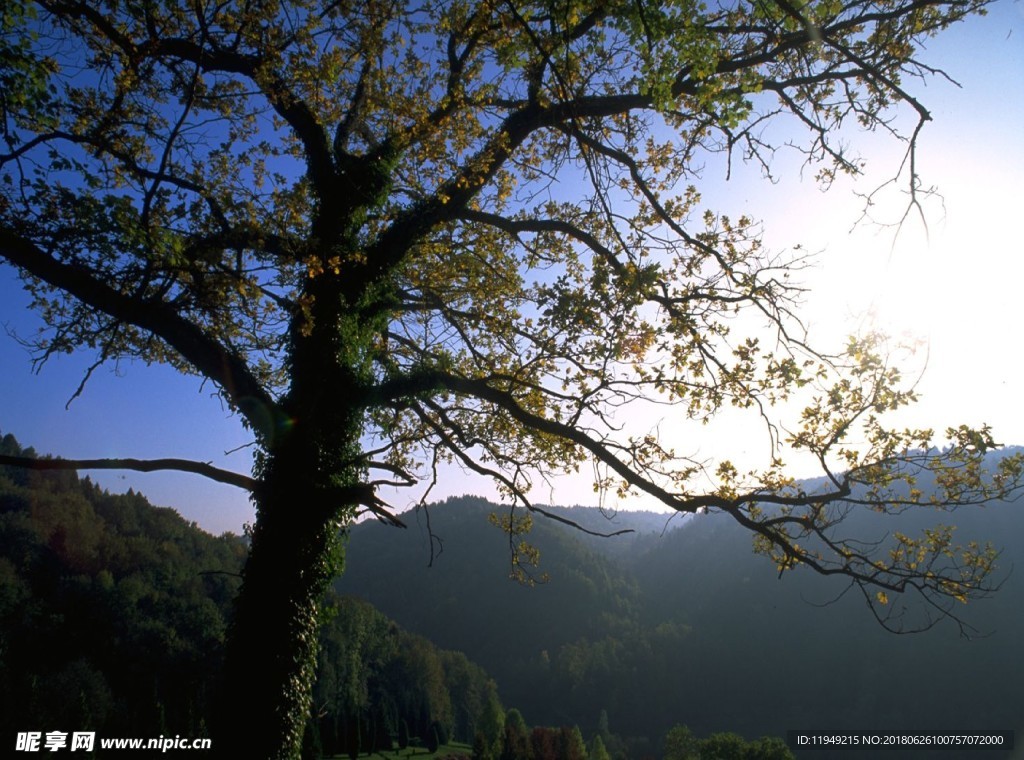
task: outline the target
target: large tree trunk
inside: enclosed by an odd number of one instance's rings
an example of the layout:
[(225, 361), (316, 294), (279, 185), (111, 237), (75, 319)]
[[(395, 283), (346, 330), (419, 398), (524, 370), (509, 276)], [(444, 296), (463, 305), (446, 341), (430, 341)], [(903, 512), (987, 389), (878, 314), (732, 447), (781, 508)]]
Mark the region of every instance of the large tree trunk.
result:
[(262, 453), (254, 472), (260, 482), (252, 544), (229, 638), (219, 730), (219, 751), (254, 760), (299, 758), (303, 731), (310, 716), (311, 693), (316, 674), (320, 606), (326, 589), (342, 567), (341, 529), (354, 516), (354, 505), (340, 500), (339, 494), (358, 485), (362, 472), (360, 442), (363, 410), (359, 401), (371, 374), (368, 348), (381, 327), (382, 309), (356, 308), (343, 295), (344, 278), (326, 273), (306, 280), (304, 287), (308, 311), (297, 314), (291, 323), (290, 390), (277, 409), (271, 411), (272, 423), (262, 434)]
[(346, 507), (324, 503), (323, 491), (317, 487), (319, 478), (309, 465), (278, 454), (268, 465), (263, 489), (258, 498), (258, 518), (229, 637), (219, 720), (214, 732), (218, 756), (232, 755), (257, 760), (299, 757), (303, 731), (310, 714), (311, 689), (316, 675), (318, 635), (322, 597), (341, 566), (339, 526)]

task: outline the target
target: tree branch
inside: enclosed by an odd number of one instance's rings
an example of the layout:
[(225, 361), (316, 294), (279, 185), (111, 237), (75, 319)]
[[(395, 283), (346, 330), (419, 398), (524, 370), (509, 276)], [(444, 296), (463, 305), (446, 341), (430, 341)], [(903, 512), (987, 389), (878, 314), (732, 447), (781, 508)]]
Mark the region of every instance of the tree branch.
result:
[[(54, 287), (67, 292), (90, 307), (117, 319), (153, 333), (173, 348), (200, 373), (217, 383), (231, 401), (243, 414), (247, 414), (244, 401), (257, 402), (267, 409), (273, 409), (277, 404), (252, 373), (244, 360), (228, 348), (212, 338), (196, 324), (186, 319), (176, 310), (164, 302), (143, 300), (129, 296), (94, 277), (83, 268), (57, 261), (32, 242), (7, 229), (0, 229), (0, 253), (14, 265)], [(251, 416), (249, 421), (258, 427), (259, 416)]]
[(205, 462), (175, 458), (165, 458), (149, 460), (142, 460), (133, 458), (73, 459), (51, 458), (40, 458), (0, 455), (0, 465), (16, 467), (33, 470), (88, 470), (93, 469), (116, 470), (130, 470), (144, 472), (151, 472), (165, 470), (173, 470), (197, 474), (212, 480), (234, 486), (250, 492), (258, 490), (258, 481), (251, 477), (215, 467)]

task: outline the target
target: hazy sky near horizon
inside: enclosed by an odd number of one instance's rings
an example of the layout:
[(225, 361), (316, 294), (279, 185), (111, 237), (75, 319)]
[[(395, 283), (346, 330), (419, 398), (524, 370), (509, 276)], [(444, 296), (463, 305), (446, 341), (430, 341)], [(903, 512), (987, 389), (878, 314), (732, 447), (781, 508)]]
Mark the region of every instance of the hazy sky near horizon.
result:
[[(736, 216), (744, 213), (763, 220), (767, 248), (782, 251), (798, 244), (816, 255), (813, 268), (801, 276), (809, 290), (800, 314), (818, 344), (837, 344), (848, 334), (874, 324), (892, 334), (914, 336), (922, 346), (908, 364), (911, 376), (922, 370), (918, 388), (923, 400), (900, 418), (907, 423), (941, 429), (952, 424), (991, 424), (999, 442), (1024, 445), (1024, 407), (1018, 399), (1022, 377), (1020, 291), (1024, 282), (1024, 236), (1019, 228), (1024, 202), (1024, 2), (999, 0), (985, 17), (974, 18), (929, 42), (924, 60), (947, 71), (962, 87), (937, 78), (909, 86), (935, 117), (921, 135), (918, 160), (923, 183), (942, 194), (925, 203), (925, 222), (913, 215), (899, 232), (857, 221), (864, 207), (856, 192), (867, 193), (894, 173), (902, 151), (873, 137), (857, 145), (869, 164), (867, 175), (855, 182), (840, 180), (825, 194), (810, 179), (786, 175), (776, 186), (761, 180), (753, 170), (734, 171), (729, 182), (710, 165), (701, 188), (706, 206)], [(127, 362), (96, 371), (80, 396), (65, 409), (93, 358), (85, 353), (54, 358), (37, 374), (32, 373), (28, 354), (11, 336), (0, 333), (0, 433), (13, 433), (23, 445), (66, 458), (125, 457), (184, 457), (247, 473), (252, 466), (248, 434), (219, 402), (212, 386), (164, 367)], [(254, 514), (243, 491), (188, 474), (93, 471), (88, 475), (111, 491), (140, 490), (159, 506), (171, 506), (212, 532), (238, 531)], [(729, 415), (712, 429), (696, 428), (697, 437), (684, 441), (682, 452), (739, 461), (765, 453), (765, 440), (732, 427)], [(0, 265), (0, 325), (27, 336), (39, 325), (11, 267)], [(536, 489), (537, 502), (595, 504), (597, 498), (583, 477)], [(432, 492), (432, 499), (469, 492), (490, 495), (487, 484), (454, 471)], [(895, 219), (903, 207), (883, 202), (871, 210), (879, 222)], [(796, 466), (795, 476), (817, 475)], [(410, 496), (401, 496), (394, 506), (405, 507)]]

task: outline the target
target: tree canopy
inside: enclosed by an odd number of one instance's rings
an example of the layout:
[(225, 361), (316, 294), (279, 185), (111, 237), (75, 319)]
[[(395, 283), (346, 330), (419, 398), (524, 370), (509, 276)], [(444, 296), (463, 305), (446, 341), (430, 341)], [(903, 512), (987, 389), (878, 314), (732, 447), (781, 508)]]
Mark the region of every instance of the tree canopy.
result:
[[(770, 176), (775, 151), (790, 144), (824, 184), (863, 168), (847, 141), (863, 130), (884, 132), (907, 146), (901, 173), (912, 205), (917, 199), (916, 140), (930, 114), (908, 83), (938, 73), (919, 57), (922, 41), (986, 6), (984, 0), (728, 0), (722, 3), (552, 0), (169, 2), (13, 0), (0, 18), (0, 256), (20, 272), (48, 329), (29, 339), (39, 363), (59, 352), (92, 350), (96, 366), (130, 356), (207, 378), (253, 433), (258, 453), (251, 476), (180, 460), (51, 460), (29, 466), (175, 468), (199, 472), (251, 490), (258, 511), (226, 676), (237, 696), (220, 725), (252, 726), (250, 747), (265, 756), (295, 753), (308, 712), (319, 598), (341, 562), (338, 529), (363, 510), (397, 523), (380, 489), (429, 484), (445, 462), (493, 477), (512, 503), (531, 508), (529, 486), (550, 476), (594, 466), (596, 488), (644, 494), (678, 511), (722, 510), (748, 529), (781, 573), (800, 564), (850, 580), (882, 622), (899, 628), (890, 595), (913, 591), (936, 619), (956, 615), (957, 604), (990, 591), (995, 548), (957, 545), (948, 526), (883, 547), (859, 542), (842, 529), (849, 510), (964, 506), (1003, 496), (1016, 487), (1022, 462), (1012, 457), (986, 472), (980, 458), (995, 445), (989, 429), (901, 430), (886, 427), (882, 416), (915, 400), (877, 335), (857, 337), (839, 349), (810, 345), (797, 315), (799, 257), (765, 250), (756, 220), (700, 208), (701, 167), (712, 154), (760, 165)], [(667, 424), (700, 423), (734, 407), (763, 419), (770, 465), (742, 473), (721, 453), (679, 454), (656, 433), (622, 425), (633, 407), (659, 404)], [(784, 471), (783, 456), (806, 452), (822, 465), (822, 488), (806, 493)], [(924, 500), (918, 479), (935, 480), (938, 495)], [(795, 421), (778, 417), (799, 400)]]

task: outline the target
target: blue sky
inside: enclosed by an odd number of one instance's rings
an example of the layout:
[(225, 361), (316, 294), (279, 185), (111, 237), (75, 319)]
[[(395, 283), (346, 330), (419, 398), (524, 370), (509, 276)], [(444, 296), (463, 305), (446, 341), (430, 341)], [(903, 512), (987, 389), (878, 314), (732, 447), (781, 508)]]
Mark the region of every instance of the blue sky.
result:
[[(853, 192), (866, 192), (888, 176), (898, 155), (880, 141), (868, 140), (862, 152), (870, 162), (867, 176), (856, 182), (839, 182), (825, 195), (811, 182), (788, 178), (773, 187), (747, 171), (735, 172), (731, 182), (708, 170), (705, 203), (731, 214), (747, 213), (764, 220), (767, 245), (780, 251), (798, 243), (821, 254), (805, 280), (811, 288), (803, 314), (813, 334), (827, 343), (865, 325), (870, 310), (877, 325), (895, 334), (911, 333), (927, 343), (910, 364), (922, 369), (922, 403), (905, 415), (907, 423), (939, 427), (960, 422), (992, 424), (999, 441), (1024, 445), (1024, 406), (1018, 402), (1024, 363), (1020, 358), (1020, 292), (1024, 278), (1024, 241), (1019, 228), (1024, 199), (1024, 5), (1014, 0), (999, 0), (986, 17), (974, 19), (929, 43), (928, 61), (947, 70), (963, 88), (939, 80), (911, 87), (935, 117), (922, 134), (919, 161), (925, 184), (935, 184), (944, 199), (927, 205), (927, 229), (915, 219), (894, 240), (892, 232), (864, 225), (851, 232), (862, 207)], [(0, 332), (0, 433), (13, 433), (22, 444), (63, 457), (187, 457), (246, 473), (252, 465), (249, 438), (237, 419), (227, 414), (210, 385), (165, 367), (126, 362), (96, 370), (82, 395), (65, 408), (92, 360), (88, 354), (55, 357), (33, 375), (28, 354), (16, 341)], [(212, 532), (239, 531), (253, 513), (243, 492), (193, 475), (174, 473), (91, 472), (91, 477), (112, 491), (141, 490), (157, 505), (171, 506)], [(0, 326), (29, 336), (39, 324), (11, 268), (0, 265)], [(763, 450), (761, 443), (736, 444), (744, 438), (729, 417), (701, 435), (701, 453), (739, 459)], [(562, 480), (536, 495), (538, 502), (595, 503), (586, 478)], [(431, 496), (472, 492), (489, 494), (488, 485), (451, 471)], [(896, 212), (883, 206), (876, 209), (880, 216)]]

